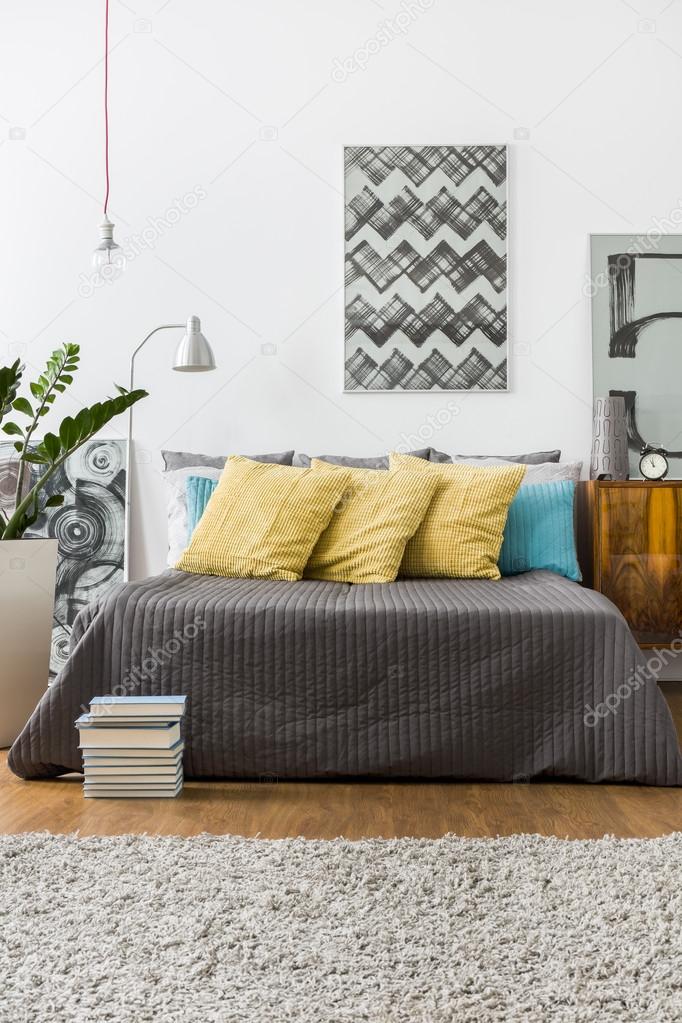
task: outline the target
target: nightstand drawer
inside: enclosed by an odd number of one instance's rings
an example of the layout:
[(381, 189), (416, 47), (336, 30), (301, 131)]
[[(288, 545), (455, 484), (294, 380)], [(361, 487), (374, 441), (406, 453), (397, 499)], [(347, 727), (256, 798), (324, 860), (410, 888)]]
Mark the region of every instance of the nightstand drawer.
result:
[(602, 556), (601, 591), (618, 606), (628, 621), (640, 645), (668, 646), (678, 634), (682, 620), (682, 557), (659, 554), (644, 555), (634, 554)]
[(682, 630), (682, 481), (651, 483), (644, 481), (600, 482), (595, 483), (595, 588), (610, 598), (622, 610), (640, 645), (669, 646)]

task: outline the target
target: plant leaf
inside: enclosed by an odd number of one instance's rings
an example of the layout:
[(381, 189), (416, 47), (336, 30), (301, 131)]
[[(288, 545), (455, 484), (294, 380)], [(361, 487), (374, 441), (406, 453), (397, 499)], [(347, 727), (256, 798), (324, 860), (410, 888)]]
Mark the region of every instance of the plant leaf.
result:
[(3, 432), (8, 435), (13, 436), (24, 436), (24, 431), (16, 424), (12, 422), (7, 422), (2, 428)]
[(0, 368), (0, 421), (9, 413), (17, 396), (18, 391), (21, 381), (24, 368), (17, 359), (11, 366), (3, 367)]
[(64, 495), (56, 494), (49, 497), (46, 502), (44, 508), (56, 507), (61, 506), (64, 502)]
[(79, 432), (80, 437), (85, 438), (92, 432), (92, 416), (90, 410), (84, 407), (75, 417), (75, 422)]
[(67, 450), (74, 444), (77, 438), (77, 431), (72, 417), (66, 417), (59, 426), (59, 439), (64, 449)]
[(42, 446), (49, 457), (51, 461), (55, 461), (61, 453), (62, 447), (60, 440), (55, 434), (48, 432), (43, 439)]
[(27, 399), (23, 397), (18, 397), (13, 403), (14, 410), (33, 418), (34, 413), (31, 405)]

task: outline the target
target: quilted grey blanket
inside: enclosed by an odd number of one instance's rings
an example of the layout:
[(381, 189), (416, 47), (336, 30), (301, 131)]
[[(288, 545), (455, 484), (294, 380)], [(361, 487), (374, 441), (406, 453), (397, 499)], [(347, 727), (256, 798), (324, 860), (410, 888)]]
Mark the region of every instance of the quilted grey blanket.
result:
[(54, 775), (81, 768), (74, 720), (95, 694), (188, 694), (185, 766), (188, 776), (310, 778), (342, 776), (475, 778), (510, 781), (548, 775), (593, 781), (633, 781), (656, 785), (682, 785), (682, 758), (670, 712), (621, 614), (606, 598), (553, 574), (540, 571), (502, 580), (412, 580), (356, 586), (316, 581), (294, 583), (214, 578), (169, 571), (158, 577), (124, 585), (80, 614), (75, 626), (70, 659), (10, 750), (9, 766), (25, 779)]

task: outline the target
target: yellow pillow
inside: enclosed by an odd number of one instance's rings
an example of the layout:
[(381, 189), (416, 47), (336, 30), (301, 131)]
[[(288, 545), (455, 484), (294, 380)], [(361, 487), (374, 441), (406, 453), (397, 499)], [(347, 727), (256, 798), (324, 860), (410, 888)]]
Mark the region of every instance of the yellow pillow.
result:
[[(402, 467), (394, 471), (355, 468), (349, 469), (350, 485), (314, 549), (304, 573), (304, 577), (351, 583), (392, 582), (396, 578), (406, 544), (419, 526), (440, 482)], [(338, 467), (314, 458), (311, 467), (321, 473)]]
[(191, 540), (176, 567), (182, 571), (220, 576), (282, 580), (298, 580), (319, 537), (330, 521), (333, 512), (349, 483), (348, 471), (339, 467), (337, 473), (321, 473), (311, 470), (258, 462), (239, 456), (231, 456)]
[(413, 577), (488, 578), (499, 579), (500, 573), (497, 565), (508, 509), (525, 475), (526, 465), (476, 467), (468, 464), (435, 464), (402, 454), (390, 453), (390, 469), (408, 465), (413, 470), (438, 479), (439, 485), (423, 521), (406, 547), (400, 570), (401, 575)]

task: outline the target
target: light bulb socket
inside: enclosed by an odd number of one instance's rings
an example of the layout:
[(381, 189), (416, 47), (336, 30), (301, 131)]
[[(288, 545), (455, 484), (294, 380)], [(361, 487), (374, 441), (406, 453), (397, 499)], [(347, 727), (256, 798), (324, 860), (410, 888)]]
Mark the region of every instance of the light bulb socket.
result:
[[(110, 221), (106, 215), (100, 226), (101, 239), (103, 243), (108, 242), (113, 243), (114, 224)], [(102, 247), (111, 247), (106, 245)]]

